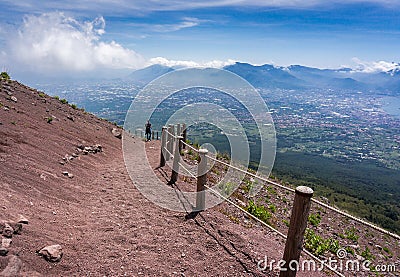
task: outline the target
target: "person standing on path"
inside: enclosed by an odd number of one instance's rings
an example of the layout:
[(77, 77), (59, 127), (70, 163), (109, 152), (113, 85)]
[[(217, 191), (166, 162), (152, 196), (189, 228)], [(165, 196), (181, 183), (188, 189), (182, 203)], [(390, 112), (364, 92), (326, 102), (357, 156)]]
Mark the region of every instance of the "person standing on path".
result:
[(149, 141), (151, 140), (151, 124), (149, 120), (148, 120), (146, 124), (145, 125), (145, 130), (146, 140)]

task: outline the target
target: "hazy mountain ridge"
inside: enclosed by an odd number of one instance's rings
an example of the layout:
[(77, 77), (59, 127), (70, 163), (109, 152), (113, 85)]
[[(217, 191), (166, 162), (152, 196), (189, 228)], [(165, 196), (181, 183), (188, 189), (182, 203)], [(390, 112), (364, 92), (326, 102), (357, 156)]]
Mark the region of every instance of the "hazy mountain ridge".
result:
[[(275, 66), (270, 64), (258, 65), (237, 62), (234, 64), (226, 66), (223, 69), (230, 71), (240, 76), (245, 79), (254, 86), (258, 88), (304, 89), (311, 88), (343, 89), (352, 90), (384, 90), (398, 93), (400, 86), (400, 66), (385, 72), (375, 72), (371, 73), (356, 71), (350, 68), (328, 69), (322, 69), (298, 65), (293, 65), (286, 67)], [(139, 84), (144, 85), (166, 73), (173, 71), (175, 68), (156, 64), (133, 72), (128, 76), (122, 79)]]

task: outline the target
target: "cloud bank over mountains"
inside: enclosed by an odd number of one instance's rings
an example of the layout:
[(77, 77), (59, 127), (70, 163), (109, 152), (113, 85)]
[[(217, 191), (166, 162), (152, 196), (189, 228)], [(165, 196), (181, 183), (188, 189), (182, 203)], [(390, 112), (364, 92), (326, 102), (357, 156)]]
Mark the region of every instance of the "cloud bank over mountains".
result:
[[(146, 67), (150, 65), (157, 64), (169, 67), (210, 67), (221, 68), (234, 64), (237, 60), (229, 59), (224, 61), (216, 60), (199, 62), (190, 60), (176, 60), (163, 57), (145, 58), (139, 53), (122, 45), (115, 41), (105, 41), (103, 36), (106, 32), (106, 20), (100, 16), (91, 21), (80, 21), (61, 12), (52, 12), (35, 15), (26, 15), (21, 25), (15, 29), (0, 28), (0, 35), (9, 37), (6, 43), (6, 48), (0, 51), (0, 58), (5, 63), (0, 66), (16, 71), (22, 69), (26, 72), (42, 73), (47, 74), (91, 72), (99, 70), (132, 70)], [(386, 72), (400, 69), (399, 63), (383, 61), (363, 61), (354, 57), (352, 61), (355, 65), (351, 67), (356, 72), (372, 73), (377, 72)], [(185, 18), (180, 26), (157, 26), (162, 31), (173, 30), (181, 28), (190, 28), (198, 25), (202, 22), (195, 18)]]
[[(101, 38), (105, 33), (106, 22), (102, 16), (98, 17), (91, 21), (81, 22), (60, 12), (55, 12), (38, 15), (26, 15), (22, 24), (7, 43), (7, 49), (0, 54), (7, 63), (8, 68), (17, 66), (29, 71), (48, 73), (49, 72), (81, 72), (102, 69), (137, 69), (153, 64), (159, 64), (167, 66), (196, 67), (222, 67), (234, 63), (234, 60), (222, 61), (217, 60), (201, 63), (190, 61), (171, 60), (161, 57), (157, 57), (146, 60), (138, 53), (121, 45), (115, 41), (107, 42)], [(180, 27), (189, 27), (197, 25), (196, 23), (185, 25)]]
[(362, 72), (366, 73), (387, 72), (400, 69), (400, 65), (399, 63), (383, 61), (379, 61), (371, 62), (363, 61), (357, 58), (353, 58), (353, 62), (357, 63), (356, 64), (356, 68), (355, 66), (354, 71)]
[(125, 48), (114, 41), (108, 42), (102, 41), (101, 37), (105, 32), (105, 21), (103, 17), (99, 17), (90, 22), (80, 22), (59, 12), (47, 13), (39, 15), (29, 15), (24, 17), (24, 21), (17, 31), (8, 42), (6, 51), (8, 63), (15, 63), (21, 66), (27, 67), (32, 70), (43, 71), (79, 71), (94, 70), (98, 68), (110, 68), (114, 69), (129, 68), (133, 69), (138, 68), (144, 65), (144, 60), (141, 55), (130, 49)]

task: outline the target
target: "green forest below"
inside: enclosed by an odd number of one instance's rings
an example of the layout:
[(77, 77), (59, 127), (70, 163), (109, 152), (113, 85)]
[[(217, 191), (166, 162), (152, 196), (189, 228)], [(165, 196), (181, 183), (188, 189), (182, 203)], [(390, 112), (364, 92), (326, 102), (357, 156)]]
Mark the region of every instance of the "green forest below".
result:
[[(278, 142), (278, 149), (270, 177), (274, 178), (288, 186), (295, 187), (301, 185), (312, 187), (316, 196), (325, 197), (329, 200), (330, 204), (361, 218), (365, 219), (395, 233), (400, 234), (400, 170), (390, 169), (370, 160), (356, 161), (351, 161), (302, 152), (282, 151)], [(230, 154), (229, 143), (224, 135), (216, 134), (211, 131), (208, 133), (201, 130), (196, 131), (192, 129), (188, 137), (200, 145), (211, 141), (218, 152)], [(259, 155), (258, 143), (256, 142), (251, 150), (250, 168), (257, 170), (258, 166), (257, 159)]]
[(387, 229), (400, 234), (400, 171), (381, 167), (370, 161), (356, 162), (341, 161), (316, 155), (299, 152), (277, 152), (274, 167), (272, 171), (271, 177), (275, 177), (288, 185), (296, 186), (303, 185), (308, 186), (314, 189), (315, 195), (325, 197), (334, 205), (359, 217), (364, 218)]

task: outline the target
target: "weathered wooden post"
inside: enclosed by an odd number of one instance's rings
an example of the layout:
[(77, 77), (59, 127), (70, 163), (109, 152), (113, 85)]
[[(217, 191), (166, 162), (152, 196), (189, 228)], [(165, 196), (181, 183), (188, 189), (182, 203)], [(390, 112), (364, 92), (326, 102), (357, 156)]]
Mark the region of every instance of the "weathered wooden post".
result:
[(298, 186), (295, 191), (295, 195), (287, 238), (285, 246), (284, 254), (283, 259), (285, 262), (284, 270), (281, 270), (280, 277), (292, 277), (296, 276), (297, 271), (299, 264), (299, 260), (300, 256), (303, 246), (303, 241), (308, 219), (311, 203), (311, 198), (313, 195), (313, 191), (311, 188), (304, 186)]
[[(187, 134), (186, 125), (184, 122), (182, 125), (182, 132), (183, 140), (186, 144), (187, 138)], [(183, 145), (183, 149), (187, 148), (186, 147), (186, 145)]]
[(182, 143), (183, 141), (183, 136), (179, 136), (179, 153), (183, 152), (182, 151), (182, 148), (184, 144)]
[[(165, 126), (162, 127), (161, 145), (160, 162), (159, 168), (165, 166), (166, 158), (165, 160), (165, 156), (166, 150), (165, 152), (166, 142), (166, 138), (167, 132), (166, 134), (167, 127)], [(158, 132), (157, 133), (158, 135)]]
[(156, 132), (152, 131), (152, 140), (154, 140), (154, 133)]
[(198, 165), (197, 187), (196, 202), (196, 211), (203, 211), (205, 208), (205, 187), (207, 179), (207, 159), (206, 154), (208, 153), (208, 149), (199, 149), (200, 161)]
[(173, 144), (173, 140), (172, 125), (168, 125), (168, 127), (167, 131), (168, 131), (167, 135), (167, 139), (166, 148), (168, 151), (166, 151), (166, 156), (165, 154), (166, 161), (169, 161), (170, 159), (171, 154), (173, 154), (172, 152)]
[(156, 140), (159, 140), (159, 131), (156, 131)]
[(181, 136), (177, 136), (175, 142), (175, 148), (173, 160), (173, 164), (171, 178), (170, 183), (172, 183), (174, 184), (178, 179), (179, 166), (180, 156), (179, 146), (180, 142)]
[(181, 125), (178, 123), (176, 126), (176, 134), (177, 136), (181, 136), (182, 135), (181, 132)]

